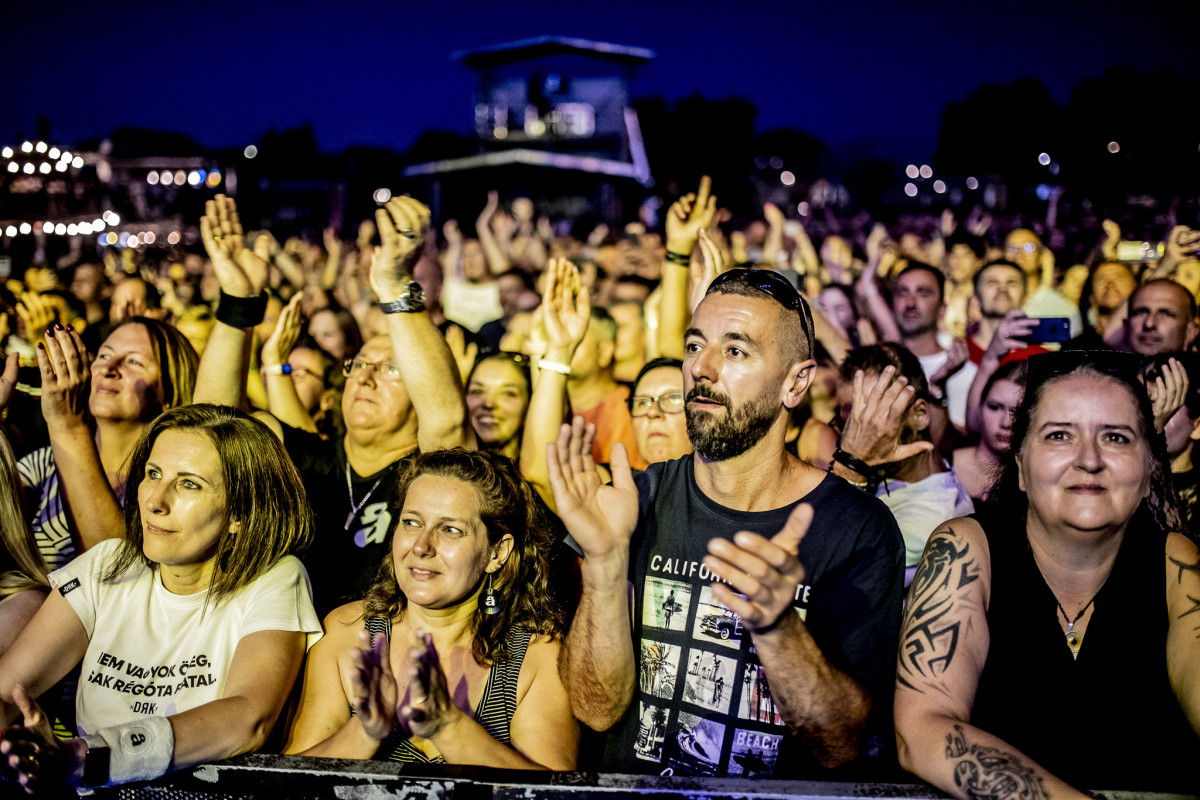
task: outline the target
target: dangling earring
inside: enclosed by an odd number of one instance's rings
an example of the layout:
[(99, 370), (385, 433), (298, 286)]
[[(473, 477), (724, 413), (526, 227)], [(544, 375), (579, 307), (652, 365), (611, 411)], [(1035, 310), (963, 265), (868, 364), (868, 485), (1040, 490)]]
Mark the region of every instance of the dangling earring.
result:
[(481, 605), (485, 615), (493, 615), (499, 613), (499, 608), (496, 596), (493, 589), (493, 575), (488, 573), (484, 592)]

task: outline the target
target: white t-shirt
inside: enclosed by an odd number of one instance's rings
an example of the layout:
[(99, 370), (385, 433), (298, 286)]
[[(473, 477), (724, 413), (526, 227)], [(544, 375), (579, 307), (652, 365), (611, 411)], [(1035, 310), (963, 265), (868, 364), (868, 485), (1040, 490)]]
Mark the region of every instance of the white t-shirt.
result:
[(974, 503), (954, 471), (948, 470), (912, 483), (896, 480), (884, 481), (877, 490), (877, 496), (892, 512), (903, 535), (906, 553), (906, 567), (911, 570), (917, 565), (931, 533), (940, 525), (948, 520), (974, 513)]
[[(968, 359), (946, 382), (947, 413), (952, 424), (960, 428), (966, 428), (966, 406), (971, 385), (978, 370), (977, 366)], [(944, 365), (950, 354), (944, 350), (936, 354), (917, 357), (928, 381)]]
[(50, 574), (50, 582), (75, 609), (90, 639), (82, 662), (76, 701), (79, 735), (91, 735), (100, 729), (129, 722), (141, 716), (169, 716), (221, 698), (237, 643), (246, 635), (265, 630), (301, 631), (307, 634), (310, 648), (323, 632), (312, 605), (307, 572), (294, 556), (285, 556), (260, 577), (221, 602), (204, 607), (208, 592), (177, 596), (163, 586), (159, 572), (137, 563), (115, 583), (100, 580), (123, 541), (115, 539), (99, 543), (67, 566)]

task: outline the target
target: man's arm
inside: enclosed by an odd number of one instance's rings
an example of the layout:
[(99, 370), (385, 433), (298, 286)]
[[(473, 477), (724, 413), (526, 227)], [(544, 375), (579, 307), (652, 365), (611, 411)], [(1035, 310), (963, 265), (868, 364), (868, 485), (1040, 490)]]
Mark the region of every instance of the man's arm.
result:
[(702, 176), (697, 193), (686, 195), (673, 203), (666, 215), (666, 259), (663, 265), (660, 314), (657, 334), (658, 354), (664, 357), (683, 358), (683, 335), (693, 311), (689, 306), (689, 293), (692, 254), (702, 230), (711, 225), (716, 209), (716, 197), (710, 194), (711, 182), (708, 176)]
[(487, 204), (477, 220), (476, 230), (478, 240), (484, 251), (487, 265), (492, 276), (496, 276), (507, 272), (511, 267), (511, 263), (501, 247), (492, 229), (492, 222), (499, 208), (498, 191), (489, 191)]
[(906, 769), (956, 797), (973, 799), (979, 796), (961, 782), (963, 774), (974, 774), (989, 785), (1013, 786), (1011, 796), (1042, 800), (1064, 797), (1085, 798), (1008, 744), (968, 723), (971, 709), (990, 643), (986, 614), (991, 579), (990, 556), (982, 530), (974, 520), (962, 518), (945, 523), (932, 533), (911, 586), (901, 634), (894, 710), (900, 764)]
[[(265, 237), (259, 237), (257, 254), (246, 247), (235, 203), (231, 198), (219, 194), (212, 200), (207, 201), (205, 215), (200, 222), (202, 239), (221, 287), (222, 299), (229, 296), (232, 302), (260, 296), (266, 284), (268, 273), (266, 250), (269, 244)], [(218, 308), (217, 319), (200, 361), (193, 399), (195, 403), (213, 403), (241, 408), (245, 406), (245, 392), (251, 343), (250, 330), (256, 322), (241, 319), (237, 327), (221, 320), (230, 318)]]
[(585, 430), (582, 418), (576, 417), (571, 426), (563, 425), (556, 443), (547, 447), (549, 477), (559, 515), (573, 539), (583, 551), (581, 600), (559, 658), (559, 670), (576, 718), (596, 731), (607, 730), (623, 716), (634, 695), (636, 660), (633, 647), (628, 586), (629, 545), (638, 515), (638, 494), (623, 443), (615, 444), (612, 451), (613, 484), (603, 486), (590, 455), (594, 425)]
[[(418, 441), (421, 452), (457, 446), (474, 446), (462, 384), (454, 358), (442, 335), (424, 310), (387, 313), (387, 323), (396, 363), (409, 393), (419, 423)], [(371, 270), (371, 283), (381, 302), (387, 303), (401, 297), (413, 281), (412, 268), (421, 255), (430, 225), (430, 210), (418, 201), (407, 196), (393, 198), (375, 213), (382, 244), (375, 256)]]

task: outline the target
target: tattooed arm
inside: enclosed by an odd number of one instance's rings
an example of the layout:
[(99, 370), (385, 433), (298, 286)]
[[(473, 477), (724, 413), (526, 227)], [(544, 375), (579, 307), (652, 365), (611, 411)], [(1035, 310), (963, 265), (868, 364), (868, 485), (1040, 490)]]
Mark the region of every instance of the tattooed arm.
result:
[(1169, 535), (1166, 548), (1167, 564), (1167, 596), (1169, 616), (1169, 628), (1167, 646), (1168, 671), (1172, 686), (1189, 721), (1195, 730), (1200, 731), (1200, 555), (1195, 544), (1180, 534), (1174, 533)]
[(1009, 744), (969, 724), (971, 710), (990, 642), (986, 616), (991, 580), (990, 556), (982, 529), (974, 520), (962, 518), (946, 522), (931, 535), (911, 585), (900, 638), (895, 701), (895, 721), (900, 762), (904, 768), (956, 797), (969, 799), (1042, 800), (1049, 798), (1086, 797), (1052, 776)]

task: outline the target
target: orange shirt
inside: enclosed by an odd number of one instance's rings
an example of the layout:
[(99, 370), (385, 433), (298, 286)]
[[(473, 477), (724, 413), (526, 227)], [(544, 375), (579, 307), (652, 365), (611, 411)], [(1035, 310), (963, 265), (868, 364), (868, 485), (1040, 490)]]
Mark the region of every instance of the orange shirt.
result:
[(632, 469), (644, 470), (648, 465), (638, 452), (632, 428), (632, 420), (628, 408), (629, 389), (623, 386), (605, 397), (603, 401), (592, 409), (574, 411), (587, 422), (596, 425), (596, 435), (593, 446), (593, 458), (597, 463), (610, 464), (612, 446), (617, 442), (623, 442), (629, 455)]

